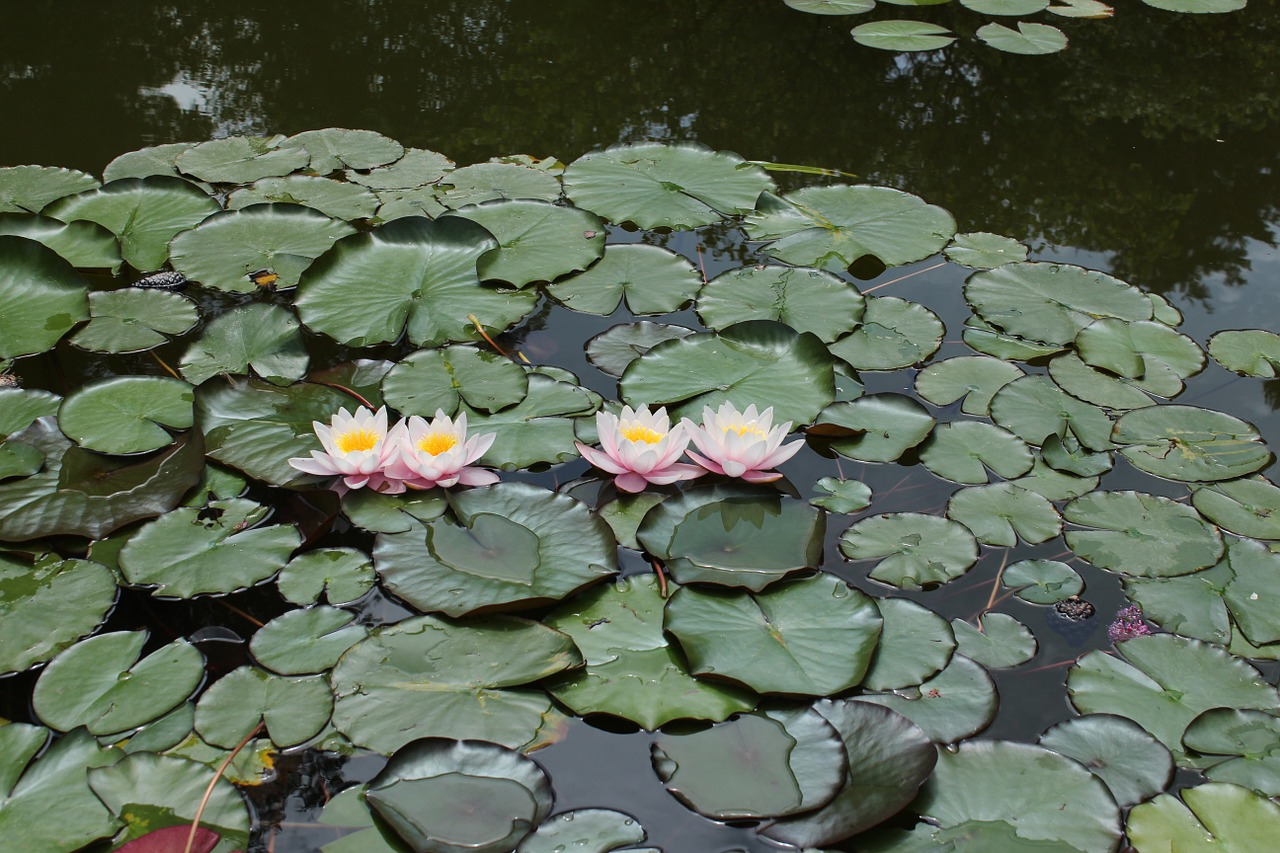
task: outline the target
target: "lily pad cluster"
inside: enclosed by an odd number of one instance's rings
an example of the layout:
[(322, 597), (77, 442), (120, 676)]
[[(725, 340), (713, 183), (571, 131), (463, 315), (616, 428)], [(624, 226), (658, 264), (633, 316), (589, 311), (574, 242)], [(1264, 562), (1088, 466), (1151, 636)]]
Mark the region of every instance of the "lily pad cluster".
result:
[[(29, 387), (0, 387), (0, 671), (31, 683), (30, 719), (0, 726), (0, 830), (62, 851), (190, 824), (215, 777), (199, 820), (217, 851), (244, 849), (254, 822), (245, 798), (283, 752), (363, 755), (383, 769), (324, 808), (325, 850), (650, 850), (635, 819), (607, 808), (554, 812), (555, 782), (535, 759), (585, 718), (648, 733), (653, 777), (697, 821), (735, 822), (770, 843), (813, 849), (851, 838), (863, 850), (1037, 848), (1101, 852), (1192, 837), (1251, 838), (1274, 830), (1280, 696), (1251, 661), (1280, 659), (1278, 488), (1262, 475), (1273, 456), (1255, 426), (1231, 415), (1174, 401), (1209, 363), (1260, 379), (1275, 375), (1275, 338), (1255, 329), (1221, 332), (1202, 349), (1164, 299), (1097, 270), (1032, 259), (1026, 247), (995, 234), (960, 234), (949, 212), (896, 188), (833, 184), (780, 188), (758, 164), (691, 144), (620, 144), (569, 163), (517, 155), (467, 167), (369, 131), (330, 129), (296, 135), (167, 145), (120, 156), (99, 178), (56, 168), (18, 167), (0, 172), (0, 360)], [(774, 482), (742, 482), (717, 474), (627, 492), (579, 458), (623, 404), (695, 418), (726, 403), (772, 411), (805, 441)], [(474, 487), (334, 491), (288, 463), (320, 449), (316, 428), (344, 409), (385, 407), (405, 419), (442, 414), (494, 439), (478, 461), (503, 481)], [(1065, 678), (1074, 714), (1032, 743), (976, 738), (1001, 711), (993, 671), (1026, 667), (1046, 644), (1035, 616), (1090, 625), (1089, 585), (1107, 583), (1130, 598), (1126, 631), (1097, 632)], [(949, 334), (931, 308), (899, 296), (863, 293), (849, 267), (871, 260), (892, 269), (940, 255), (964, 273), (969, 317)], [(748, 258), (707, 277), (697, 259), (670, 250), (672, 232), (734, 229), (747, 235)], [(582, 378), (559, 364), (541, 328), (574, 312), (596, 317)], [(132, 612), (219, 614), (186, 637), (140, 630)], [(937, 590), (989, 584), (987, 607), (943, 616)], [(53, 362), (94, 364), (64, 395), (39, 387)], [(927, 479), (932, 498), (905, 502), (880, 474)], [(1173, 768), (1201, 771), (1210, 783), (1174, 791)], [(863, 383), (896, 371), (899, 390), (864, 393)], [(229, 665), (210, 637), (238, 648)]]

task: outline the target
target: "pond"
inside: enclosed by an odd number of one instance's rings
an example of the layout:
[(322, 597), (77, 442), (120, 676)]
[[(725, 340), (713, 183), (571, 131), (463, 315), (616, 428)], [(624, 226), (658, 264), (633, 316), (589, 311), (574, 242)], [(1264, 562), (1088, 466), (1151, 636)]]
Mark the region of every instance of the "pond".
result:
[[(0, 70), (0, 368), (20, 386), (0, 389), (0, 715), (0, 837), (31, 850), (113, 849), (145, 835), (158, 851), (183, 851), (205, 789), (198, 849), (341, 853), (355, 849), (662, 851), (1157, 850), (1170, 842), (1252, 851), (1280, 829), (1280, 617), (1273, 442), (1279, 434), (1280, 8), (1260, 2), (1212, 15), (1153, 8), (1240, 6), (1232, 0), (1116, 4), (1114, 18), (1056, 16), (1035, 0), (816, 3), (352, 2), (191, 2), (8, 9)], [(405, 434), (398, 468), (367, 461), (345, 492), (287, 462), (322, 454), (318, 432), (373, 452), (438, 412), (468, 421)], [(944, 27), (957, 41), (934, 51), (884, 50), (854, 42), (851, 27), (896, 19)], [(978, 30), (1020, 20), (1061, 30), (1070, 46), (1048, 56), (1007, 53)], [(675, 454), (651, 470), (631, 450), (678, 445), (683, 431), (712, 474)], [(365, 403), (392, 410), (386, 423), (330, 420)], [(785, 421), (797, 446), (764, 459), (764, 437)], [(494, 441), (440, 474), (440, 456), (488, 434)], [(178, 270), (186, 286), (133, 287), (155, 270)], [(674, 429), (621, 406), (670, 409)]]

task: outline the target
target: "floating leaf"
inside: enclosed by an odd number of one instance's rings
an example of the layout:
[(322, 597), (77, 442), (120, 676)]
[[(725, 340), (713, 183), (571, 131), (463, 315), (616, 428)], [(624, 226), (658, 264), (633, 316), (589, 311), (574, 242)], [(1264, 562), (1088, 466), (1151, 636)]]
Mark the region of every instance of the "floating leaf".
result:
[(281, 146), (284, 136), (277, 135), (270, 137), (234, 136), (200, 143), (179, 154), (176, 159), (176, 165), (181, 172), (211, 183), (249, 183), (265, 177), (283, 176), (308, 165), (310, 157), (305, 148)]
[(400, 495), (389, 495), (366, 490), (352, 491), (343, 496), (342, 503), (343, 512), (354, 525), (370, 532), (379, 533), (400, 533), (417, 528), (419, 521), (431, 521), (445, 512), (447, 505), (442, 488), (424, 491), (409, 491)]
[(523, 199), (494, 201), (468, 207), (446, 214), (442, 219), (457, 217), (478, 223), (498, 240), (498, 248), (480, 258), (477, 270), (481, 279), (504, 281), (520, 289), (534, 282), (552, 281), (564, 275), (585, 269), (602, 256), (605, 242), (605, 229), (603, 220), (589, 212), (536, 200)]
[(1063, 516), (1070, 522), (1095, 528), (1091, 530), (1069, 530), (1065, 535), (1068, 545), (1081, 557), (1099, 566), (1129, 575), (1144, 577), (1164, 577), (1187, 574), (1213, 565), (1223, 553), (1222, 540), (1216, 529), (1202, 520), (1193, 509), (1170, 499), (1132, 491), (1124, 492), (1095, 492), (1076, 499), (1064, 507)]
[(587, 359), (601, 371), (612, 377), (620, 377), (630, 363), (660, 343), (694, 334), (692, 329), (680, 326), (641, 321), (636, 323), (617, 325), (589, 340), (586, 345)]
[(951, 659), (956, 646), (953, 630), (948, 622), (928, 608), (910, 600), (899, 598), (883, 598), (876, 601), (883, 618), (882, 630), (872, 663), (863, 681), (863, 688), (881, 691), (915, 686), (943, 670)]
[(383, 380), (382, 391), (387, 402), (404, 416), (416, 415), (431, 419), (439, 409), (450, 415), (456, 412), (460, 401), (465, 401), (471, 409), (492, 412), (514, 405), (525, 398), (530, 383), (525, 370), (505, 356), (467, 346), (454, 346), (441, 349), (418, 350), (394, 366)]
[(1071, 566), (1057, 560), (1021, 560), (1007, 566), (1001, 576), (1002, 583), (1013, 591), (1016, 597), (1034, 604), (1049, 605), (1078, 595), (1084, 588), (1083, 580)]
[(857, 522), (841, 536), (840, 551), (851, 560), (883, 558), (870, 572), (871, 578), (899, 588), (919, 588), (926, 585), (945, 583), (963, 574), (977, 560), (978, 550), (976, 541), (963, 525), (937, 516), (915, 513), (894, 513), (874, 516)]
[(840, 480), (830, 477), (822, 477), (814, 484), (821, 495), (810, 499), (811, 504), (822, 507), (830, 512), (840, 514), (852, 514), (862, 511), (871, 505), (871, 489), (865, 483), (855, 480)]
[(1222, 482), (1193, 490), (1191, 497), (1192, 503), (1202, 515), (1222, 528), (1241, 535), (1264, 539), (1280, 539), (1280, 488), (1260, 476)]
[(844, 15), (860, 13), (871, 10), (875, 4), (875, 0), (782, 0), (786, 5), (796, 10), (812, 14), (827, 15)]
[(850, 333), (830, 345), (830, 352), (857, 370), (891, 370), (926, 361), (940, 346), (945, 329), (937, 315), (920, 304), (894, 297), (868, 297), (861, 324)]
[(0, 213), (39, 213), (53, 201), (71, 195), (95, 189), (99, 186), (98, 180), (90, 174), (81, 171), (56, 167), (26, 165), (0, 168)]
[(996, 686), (985, 668), (960, 654), (954, 654), (944, 670), (911, 689), (881, 694), (865, 694), (857, 697), (857, 701), (877, 704), (893, 710), (906, 717), (922, 729), (931, 740), (940, 743), (956, 743), (985, 729), (995, 717), (999, 702)]
[(69, 339), (72, 344), (86, 350), (113, 354), (145, 351), (165, 343), (173, 336), (182, 335), (199, 321), (199, 313), (194, 303), (182, 296), (164, 291), (124, 288), (113, 291), (96, 291), (88, 293), (90, 321)]
[(276, 204), (301, 205), (318, 211), (329, 217), (347, 221), (371, 218), (378, 209), (379, 199), (370, 189), (354, 184), (327, 178), (302, 175), (291, 175), (286, 177), (265, 178), (232, 193), (227, 199), (227, 210), (237, 210), (258, 204)]
[[(332, 604), (344, 604), (352, 602), (363, 596), (374, 584), (376, 579), (371, 560), (365, 553), (349, 548), (326, 548), (309, 551), (294, 558), (282, 568), (276, 580), (277, 587), (284, 598), (292, 603), (305, 606), (316, 603), (322, 596)], [(387, 497), (371, 491), (357, 491), (348, 496), (366, 496)], [(348, 501), (344, 500), (344, 510), (350, 515)]]
[[(803, 188), (782, 198), (769, 194), (762, 197), (755, 212), (747, 217), (745, 225), (749, 238), (766, 242), (765, 252), (788, 264), (843, 270), (862, 257), (872, 255), (888, 266), (897, 266), (920, 260), (940, 251), (955, 233), (955, 221), (946, 210), (923, 202), (919, 197), (885, 187), (839, 185)], [(878, 27), (892, 21), (863, 26)]]
[(202, 694), (196, 708), (195, 725), (201, 737), (208, 743), (230, 749), (254, 732), (259, 724), (263, 724), (273, 743), (283, 748), (305, 742), (318, 733), (329, 721), (333, 699), (325, 680), (317, 676), (290, 678), (272, 674), (251, 666), (242, 666), (221, 677)]
[(0, 674), (19, 672), (50, 659), (83, 637), (93, 633), (105, 620), (118, 598), (115, 577), (104, 565), (87, 560), (61, 560), (54, 556), (46, 556), (30, 564), (0, 552)]
[(104, 169), (103, 180), (109, 182), (125, 178), (140, 178), (158, 175), (173, 177), (181, 177), (176, 165), (176, 159), (178, 155), (194, 146), (194, 142), (178, 142), (151, 146), (117, 156)]
[(1243, 785), (1267, 796), (1273, 796), (1280, 791), (1280, 720), (1272, 714), (1257, 710), (1244, 710), (1224, 707), (1207, 710), (1190, 724), (1183, 736), (1183, 744), (1187, 749), (1212, 760), (1222, 756), (1230, 756), (1202, 771), (1213, 782), (1226, 782)]
[[(1084, 363), (1075, 353), (1065, 352), (1054, 357), (1049, 364), (1050, 376), (1055, 384), (1072, 396), (1091, 404), (1115, 410), (1129, 410), (1153, 405), (1155, 401), (1145, 393), (1142, 383), (1118, 378)], [(1174, 393), (1181, 390), (1181, 381)]]
[(275, 385), (286, 385), (305, 376), (309, 361), (298, 320), (290, 311), (277, 305), (259, 303), (239, 306), (217, 316), (206, 327), (200, 338), (191, 345), (183, 356), (179, 368), (184, 378), (193, 384), (198, 385), (219, 374), (247, 374), (251, 368), (258, 375)]
[(1265, 378), (1276, 378), (1280, 364), (1280, 335), (1263, 329), (1219, 331), (1208, 339), (1208, 353), (1225, 368), (1242, 375)]
[(86, 285), (69, 264), (52, 250), (32, 240), (16, 236), (0, 236), (0, 360), (40, 353), (50, 349), (75, 325), (89, 316)]
[(1141, 1), (1152, 7), (1168, 11), (1187, 13), (1223, 13), (1240, 10), (1246, 6), (1247, 0), (1143, 0)]
[(1092, 714), (1069, 719), (1050, 728), (1039, 739), (1040, 745), (1077, 760), (1104, 781), (1119, 805), (1127, 807), (1146, 800), (1165, 789), (1173, 778), (1174, 764), (1170, 751), (1131, 719), (1107, 714)]
[[(1218, 853), (1229, 850), (1262, 850), (1271, 845), (1280, 829), (1280, 808), (1275, 803), (1244, 787), (1225, 783), (1209, 783), (1180, 790), (1181, 802), (1176, 794), (1162, 793), (1151, 801), (1137, 805), (1130, 813), (1126, 830), (1133, 843), (1141, 849), (1166, 849), (1189, 853)], [(1151, 0), (1143, 0), (1151, 5), (1157, 5)]]
[(446, 174), (453, 169), (454, 163), (442, 154), (424, 149), (408, 148), (401, 158), (387, 165), (364, 171), (348, 170), (344, 173), (348, 180), (375, 190), (400, 189), (410, 189), (437, 183)]
[(114, 272), (118, 271), (122, 261), (117, 240), (111, 232), (95, 222), (77, 221), (68, 223), (42, 216), (11, 213), (0, 213), (0, 234), (24, 237), (41, 243), (53, 250), (73, 266), (79, 268), (109, 268)]
[(764, 171), (730, 152), (714, 151), (696, 143), (655, 143), (621, 144), (582, 156), (567, 166), (563, 177), (566, 195), (579, 207), (595, 213), (618, 225), (631, 221), (640, 228), (668, 227), (675, 229), (687, 229), (718, 222), (725, 216), (752, 211), (761, 192), (772, 188), (773, 182)]
[(306, 167), (321, 176), (344, 168), (355, 169), (370, 169), (391, 163), (401, 158), (405, 152), (404, 147), (396, 141), (374, 131), (342, 128), (327, 128), (298, 133), (280, 143), (281, 150), (303, 148), (311, 155)]
[(1257, 431), (1251, 424), (1224, 413), (1190, 406), (1164, 405), (1128, 412), (1115, 422), (1113, 437), (1127, 460), (1140, 470), (1173, 480), (1208, 482), (1233, 479), (1252, 473), (1267, 465), (1273, 457)]
[(841, 455), (867, 462), (893, 462), (909, 449), (920, 444), (933, 429), (935, 421), (922, 404), (905, 395), (886, 393), (868, 395), (849, 402), (837, 402), (823, 410), (809, 435), (834, 436), (830, 447)]
[(954, 482), (970, 484), (985, 484), (989, 481), (988, 469), (1004, 479), (1012, 479), (1027, 473), (1033, 465), (1032, 453), (1024, 442), (1006, 430), (988, 423), (976, 421), (958, 421), (938, 425), (919, 451), (920, 461), (935, 475)]
[[(1044, 55), (1064, 50), (1068, 44), (1067, 36), (1058, 28), (1048, 25), (1019, 21), (1016, 30), (994, 22), (986, 24), (977, 30), (976, 36), (990, 46), (1007, 53), (1027, 55)], [(1009, 2), (1009, 0), (991, 0), (995, 2)], [(1015, 12), (1006, 14), (1021, 14)]]
[(593, 414), (601, 404), (600, 396), (573, 381), (561, 381), (540, 373), (531, 373), (528, 377), (528, 391), (521, 403), (487, 415), (477, 411), (462, 403), (458, 409), (467, 415), (468, 428), (473, 434), (494, 433), (496, 437), (493, 445), (479, 460), (481, 464), (512, 470), (542, 463), (557, 463), (577, 458), (574, 428), (575, 420)]
[(1005, 264), (1025, 261), (1028, 255), (1028, 247), (1011, 238), (985, 232), (971, 232), (956, 235), (944, 251), (945, 258), (954, 263), (975, 269), (991, 269)]
[(862, 45), (890, 51), (920, 51), (937, 49), (948, 46), (955, 41), (955, 37), (944, 27), (929, 23), (904, 20), (884, 20), (855, 27), (851, 32), (856, 42)]
[(83, 386), (64, 399), (59, 410), (59, 426), (66, 435), (82, 447), (103, 453), (118, 454), (146, 453), (167, 446), (175, 439), (170, 430), (188, 429), (193, 423), (194, 390), (187, 382), (166, 377), (120, 376)]
[(323, 672), (333, 667), (346, 650), (367, 636), (369, 631), (365, 626), (353, 623), (355, 615), (346, 611), (324, 605), (289, 611), (270, 621), (255, 633), (250, 642), (250, 650), (256, 660), (266, 668), (282, 675), (303, 675)]
[(637, 821), (625, 813), (604, 809), (577, 809), (555, 815), (545, 821), (520, 843), (515, 853), (561, 853), (570, 849), (584, 853), (662, 853), (656, 848), (636, 848), (631, 845), (645, 841), (646, 833)]
[(494, 200), (520, 199), (553, 202), (561, 197), (561, 185), (559, 179), (543, 169), (515, 163), (488, 162), (466, 166), (450, 172), (443, 183), (448, 185), (437, 192), (440, 203), (451, 209)]
[(761, 319), (781, 322), (800, 332), (812, 332), (827, 344), (850, 331), (862, 318), (866, 301), (854, 285), (824, 271), (776, 266), (758, 266), (730, 270), (709, 281), (698, 294), (697, 312), (704, 325), (712, 329), (720, 329), (745, 320)]
[(946, 511), (947, 517), (966, 526), (979, 541), (985, 544), (1012, 547), (1019, 540), (1033, 544), (1049, 541), (1061, 533), (1062, 520), (1057, 511), (1046, 498), (1010, 483), (998, 483), (990, 485), (963, 489), (953, 494), (948, 503)]
[(988, 612), (981, 616), (976, 627), (963, 620), (955, 619), (951, 621), (957, 644), (957, 653), (991, 669), (1007, 668), (1017, 666), (1030, 660), (1035, 656), (1038, 646), (1035, 637), (1025, 625), (1006, 613)]
[(1000, 388), (1025, 374), (1020, 368), (1010, 362), (985, 356), (964, 356), (950, 358), (930, 364), (916, 375), (915, 386), (917, 393), (927, 401), (938, 406), (947, 406), (963, 398), (961, 409), (965, 414), (987, 417), (991, 399)]
[(1051, 436), (1070, 436), (1081, 445), (1091, 450), (1101, 451), (1113, 448), (1110, 437), (1113, 424), (1102, 409), (1076, 399), (1065, 393), (1044, 376), (1032, 375), (1016, 379), (1004, 386), (993, 396), (990, 407), (991, 416), (994, 421), (1033, 445), (1041, 445)]
[(0, 436), (6, 436), (23, 430), (38, 418), (56, 414), (57, 410), (62, 398), (48, 391), (10, 387), (0, 387)]
[(834, 576), (822, 574), (803, 579), (778, 583), (765, 592), (749, 593), (683, 587), (671, 596), (666, 608), (665, 628), (679, 640), (693, 674), (732, 680), (761, 693), (825, 696), (839, 693), (859, 683), (867, 669), (879, 635), (882, 618), (871, 599)]
[(1164, 397), (1175, 396), (1182, 388), (1181, 380), (1198, 373), (1205, 365), (1205, 354), (1194, 341), (1159, 322), (1145, 321), (1128, 322), (1102, 317), (1083, 329), (1076, 336), (1075, 344), (1081, 359), (1091, 365), (1129, 379), (1142, 380), (1140, 387)]
[(965, 344), (977, 351), (1001, 360), (1020, 361), (1031, 361), (1044, 358), (1066, 349), (1066, 345), (1047, 344), (1028, 340), (1003, 332), (974, 314), (965, 319), (962, 337)]
[(552, 284), (547, 290), (550, 296), (571, 310), (604, 316), (613, 313), (624, 298), (630, 312), (637, 315), (662, 314), (676, 311), (697, 294), (701, 280), (693, 264), (681, 256), (664, 248), (643, 244), (616, 244), (605, 247), (603, 257), (586, 271)]

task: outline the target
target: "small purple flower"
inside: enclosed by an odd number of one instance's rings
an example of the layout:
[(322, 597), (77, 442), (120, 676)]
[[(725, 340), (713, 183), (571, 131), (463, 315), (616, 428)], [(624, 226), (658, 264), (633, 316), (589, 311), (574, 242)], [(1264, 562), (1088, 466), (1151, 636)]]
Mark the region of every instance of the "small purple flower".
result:
[(1141, 609), (1136, 604), (1130, 604), (1117, 612), (1115, 618), (1108, 628), (1108, 635), (1113, 645), (1136, 637), (1152, 634), (1143, 617)]

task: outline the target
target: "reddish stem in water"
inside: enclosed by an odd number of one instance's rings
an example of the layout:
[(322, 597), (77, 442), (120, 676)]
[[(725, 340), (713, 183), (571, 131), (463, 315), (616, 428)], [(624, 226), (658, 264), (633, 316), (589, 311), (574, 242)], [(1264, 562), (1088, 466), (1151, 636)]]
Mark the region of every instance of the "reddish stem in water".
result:
[(216, 770), (213, 778), (206, 789), (195, 814), (183, 853), (191, 853), (203, 813), (212, 795), (218, 781), (239, 752), (256, 736), (262, 731), (264, 723), (259, 722), (257, 726), (237, 745), (223, 761)]
[(659, 583), (659, 591), (661, 599), (666, 599), (668, 595), (667, 581), (661, 563), (655, 559), (651, 559), (651, 563), (657, 576)]
[(316, 381), (316, 383), (342, 392), (350, 396), (359, 401), (362, 405), (371, 410), (376, 408), (373, 404), (356, 391), (336, 383)]

